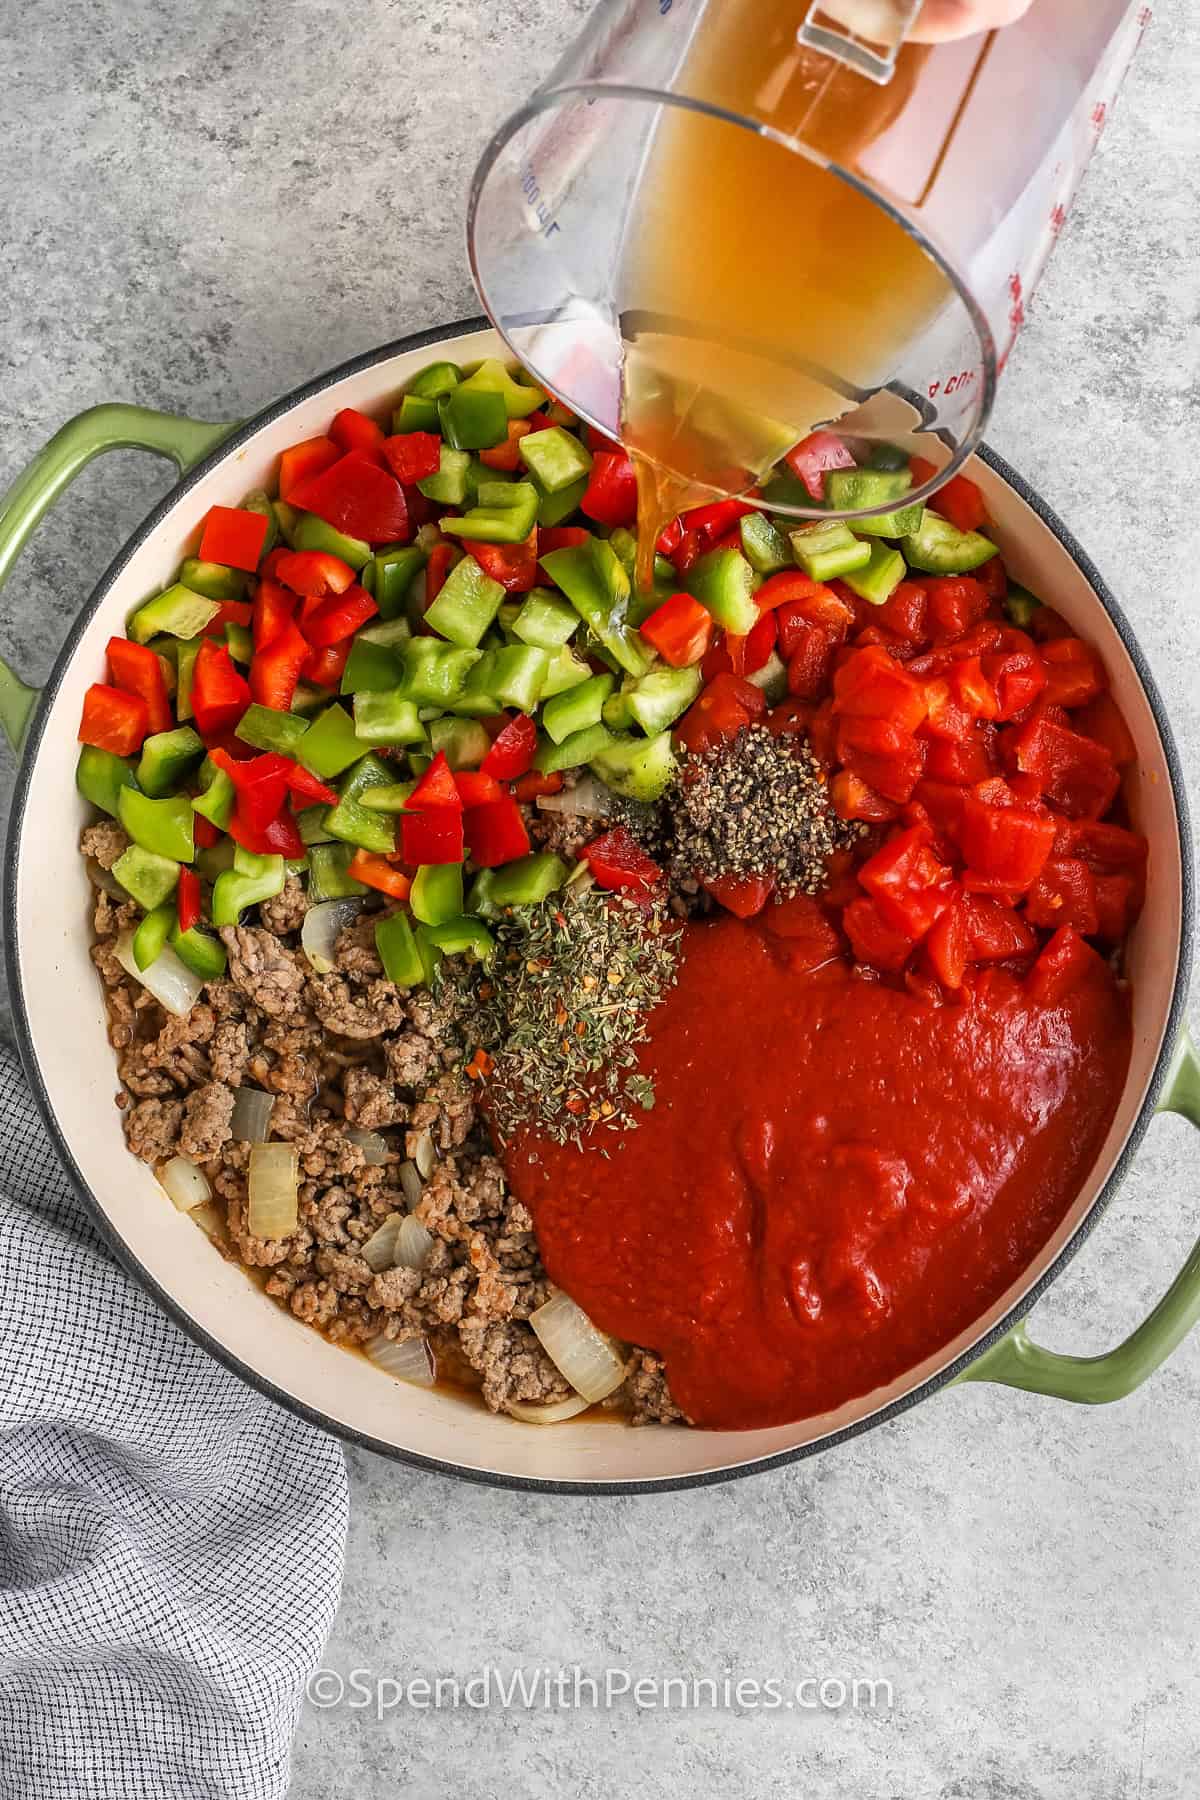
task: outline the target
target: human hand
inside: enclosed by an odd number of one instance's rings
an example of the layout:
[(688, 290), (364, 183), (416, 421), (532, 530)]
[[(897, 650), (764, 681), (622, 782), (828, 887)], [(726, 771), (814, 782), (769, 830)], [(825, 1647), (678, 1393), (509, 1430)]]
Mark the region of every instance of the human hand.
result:
[(1016, 21), (1027, 11), (1032, 0), (926, 0), (916, 23), (907, 35), (910, 41), (927, 42), (941, 42), (1003, 27)]

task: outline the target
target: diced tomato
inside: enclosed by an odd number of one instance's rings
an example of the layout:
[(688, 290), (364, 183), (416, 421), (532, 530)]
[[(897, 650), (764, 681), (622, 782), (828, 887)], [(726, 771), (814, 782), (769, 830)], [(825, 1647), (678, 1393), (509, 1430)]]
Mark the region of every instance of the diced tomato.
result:
[(999, 804), (981, 797), (981, 790), (1004, 785), (997, 783), (982, 783), (980, 788), (965, 794), (962, 820), (958, 830), (959, 844), (970, 869), (1001, 884), (1012, 892), (1025, 892), (1038, 877), (1052, 849), (1056, 831), (1054, 818), (1011, 805)]
[(947, 671), (946, 680), (952, 700), (973, 720), (994, 720), (999, 714), (997, 695), (985, 675), (979, 658), (974, 657), (954, 662)]
[(947, 643), (963, 634), (987, 614), (989, 601), (987, 592), (979, 581), (970, 576), (929, 578), (926, 585), (928, 598), (927, 631), (935, 645)]
[(854, 457), (842, 440), (831, 431), (819, 430), (808, 436), (786, 453), (785, 460), (792, 472), (804, 485), (812, 499), (819, 502), (825, 499), (825, 476), (828, 471), (856, 467)]
[(966, 921), (970, 959), (976, 961), (1002, 961), (1031, 954), (1037, 947), (1037, 935), (1011, 906), (991, 897), (967, 894), (962, 902)]
[(694, 752), (705, 749), (734, 736), (754, 719), (762, 716), (766, 709), (766, 698), (759, 689), (733, 674), (720, 674), (710, 683), (674, 729), (683, 745)]
[(513, 788), (514, 799), (522, 803), (530, 803), (542, 794), (553, 794), (561, 791), (564, 785), (564, 778), (561, 770), (546, 774), (532, 770), (516, 779)]
[(355, 581), (355, 571), (343, 561), (330, 553), (319, 551), (287, 552), (276, 561), (273, 572), (277, 580), (294, 593), (305, 596), (324, 596), (344, 593)]
[(351, 859), (347, 871), (350, 877), (377, 891), (388, 895), (402, 902), (408, 898), (412, 884), (411, 878), (384, 857), (358, 848)]
[(1107, 749), (1096, 741), (1057, 724), (1043, 715), (1001, 736), (1005, 758), (1019, 771), (1036, 777), (1046, 798), (1070, 817), (1099, 819), (1109, 808), (1120, 786), (1120, 776)]
[(392, 474), (378, 466), (365, 451), (352, 451), (314, 476), (296, 486), (289, 497), (291, 504), (314, 513), (341, 532), (373, 544), (406, 541), (410, 533), (407, 505), (401, 486)]
[(233, 665), (227, 648), (206, 638), (201, 644), (193, 668), (191, 700), (197, 728), (206, 739), (236, 726), (252, 700), (250, 687)]
[(704, 607), (690, 595), (678, 592), (662, 603), (640, 627), (641, 634), (672, 667), (678, 668), (692, 665), (703, 658), (711, 641), (714, 627), (712, 617)]
[(976, 483), (959, 474), (942, 486), (928, 503), (938, 513), (964, 532), (978, 531), (987, 521), (987, 511), (982, 493)]
[(725, 632), (721, 632), (716, 638), (711, 647), (705, 654), (701, 663), (701, 671), (703, 680), (706, 685), (723, 673), (733, 673), (733, 664), (727, 645)]
[(297, 763), (292, 763), (288, 770), (286, 783), (289, 793), (307, 804), (317, 804), (336, 805), (338, 798), (337, 793)]
[(717, 877), (701, 877), (701, 885), (727, 911), (742, 920), (755, 916), (763, 910), (774, 889), (774, 878), (770, 876), (728, 874)]
[(962, 816), (964, 797), (962, 785), (948, 783), (941, 777), (934, 778), (927, 775), (915, 787), (912, 801), (919, 804), (938, 832), (955, 839)]
[(909, 644), (917, 645), (924, 640), (928, 607), (928, 593), (925, 584), (915, 580), (905, 580), (898, 585), (884, 604), (870, 609), (873, 621)]
[(588, 518), (612, 527), (629, 526), (635, 521), (637, 510), (637, 483), (632, 461), (623, 450), (595, 452), (587, 486), (580, 502), (580, 509)]
[(853, 652), (837, 671), (834, 680), (835, 711), (844, 716), (885, 718), (905, 732), (914, 732), (926, 717), (926, 701), (921, 684), (910, 675), (883, 649), (868, 648)]
[(290, 709), (300, 675), (310, 656), (310, 645), (293, 620), (289, 618), (273, 639), (260, 650), (256, 650), (249, 670), (249, 687), (252, 698), (258, 704), (282, 711)]
[(1078, 859), (1058, 859), (1050, 858), (1025, 898), (1025, 917), (1033, 924), (1050, 930), (1068, 924), (1084, 936), (1096, 935), (1099, 927), (1095, 876), (1086, 863)]
[(1103, 666), (1093, 650), (1078, 638), (1062, 637), (1044, 645), (1041, 652), (1046, 674), (1045, 696), (1048, 703), (1073, 708), (1082, 706), (1093, 700), (1107, 688), (1107, 680)]
[(952, 694), (949, 682), (945, 678), (924, 681), (924, 691), (927, 713), (923, 730), (928, 736), (953, 743), (966, 739), (973, 734), (974, 720)]
[(464, 809), (498, 802), (509, 798), (499, 781), (494, 775), (478, 770), (459, 769), (454, 771), (454, 780)]
[(304, 632), (312, 648), (320, 649), (348, 638), (379, 611), (375, 598), (356, 584), (343, 593), (330, 596), (305, 620)]
[(1006, 567), (1001, 556), (996, 556), (973, 571), (974, 577), (985, 590), (990, 601), (996, 606), (1004, 602), (1008, 591), (1008, 577)]
[(879, 850), (859, 868), (858, 879), (875, 901), (886, 922), (916, 941), (925, 935), (951, 902), (951, 873), (932, 851), (928, 829), (917, 826), (894, 832)]
[(461, 811), (462, 803), (445, 751), (438, 751), (429, 766), (421, 776), (409, 797), (408, 808), (418, 810), (448, 808)]
[(962, 988), (969, 954), (969, 944), (966, 915), (961, 897), (956, 894), (935, 921), (926, 937), (925, 947), (931, 966), (943, 986), (952, 992)]
[(429, 555), (425, 572), (425, 585), (424, 606), (427, 611), (443, 587), (451, 569), (455, 563), (457, 553), (453, 545), (448, 542), (443, 542), (434, 546)]
[(115, 688), (139, 698), (146, 704), (147, 733), (157, 733), (171, 729), (174, 719), (162, 664), (156, 652), (147, 645), (139, 645), (127, 639), (113, 636), (109, 641), (106, 654), (111, 682)]
[(262, 650), (276, 639), (292, 619), (296, 603), (295, 595), (278, 582), (265, 576), (259, 583), (252, 609), (252, 635), (256, 650)]
[(505, 724), (490, 746), (480, 765), (481, 772), (500, 780), (512, 780), (525, 775), (530, 768), (537, 746), (537, 730), (532, 718), (524, 714), (518, 714)]
[(578, 852), (579, 860), (586, 861), (599, 886), (611, 889), (636, 888), (647, 889), (657, 885), (664, 879), (661, 869), (645, 852), (625, 827), (617, 826), (593, 840)]
[(1120, 942), (1129, 930), (1140, 912), (1142, 901), (1139, 886), (1131, 876), (1118, 874), (1094, 876), (1098, 935), (1110, 943)]
[(792, 629), (789, 635), (792, 646), (787, 665), (788, 693), (805, 700), (816, 700), (826, 691), (831, 675), (836, 644), (822, 626), (805, 621)]
[[(411, 866), (458, 863), (464, 859), (464, 815), (460, 805), (439, 804), (419, 812), (407, 812), (401, 816), (401, 847), (404, 861)], [(470, 817), (476, 820), (487, 809), (479, 808)]]
[(378, 449), (383, 444), (385, 435), (383, 428), (376, 420), (353, 408), (343, 408), (335, 416), (329, 430), (329, 438), (343, 451)]
[(781, 653), (787, 660), (804, 626), (813, 623), (824, 629), (836, 645), (845, 640), (855, 621), (854, 609), (829, 586), (817, 584), (811, 594), (795, 596), (781, 603), (775, 613)]
[(330, 689), (339, 687), (351, 651), (352, 640), (348, 638), (339, 643), (319, 650), (312, 650), (301, 669), (301, 678), (319, 687)]
[(343, 453), (339, 446), (330, 438), (322, 436), (304, 441), (284, 451), (280, 459), (279, 482), (279, 497), (289, 504), (299, 504), (292, 499), (297, 487), (319, 475), (340, 459)]
[(804, 735), (809, 733), (815, 710), (811, 704), (790, 697), (778, 703), (764, 716), (763, 722), (773, 737)]
[(507, 439), (505, 443), (479, 452), (480, 459), (488, 468), (505, 472), (517, 472), (521, 463), (519, 450), (520, 440), (534, 430), (533, 420), (529, 419), (509, 419), (507, 427)]
[(200, 878), (195, 870), (187, 866), (181, 866), (177, 887), (177, 919), (180, 932), (187, 932), (199, 923), (202, 913)]
[(1031, 648), (1027, 651), (1009, 650), (985, 655), (980, 659), (984, 675), (992, 685), (996, 699), (995, 718), (1001, 722), (1013, 719), (1038, 699), (1046, 686), (1046, 670), (1041, 656)]
[(786, 944), (788, 966), (797, 973), (810, 973), (838, 957), (842, 948), (841, 938), (818, 899), (799, 894), (776, 902), (767, 913), (766, 923), (771, 935)]
[(1136, 748), (1133, 738), (1117, 705), (1108, 693), (1103, 693), (1086, 703), (1079, 711), (1073, 723), (1076, 730), (1105, 747), (1117, 768), (1128, 766), (1136, 760)]
[(961, 786), (972, 786), (989, 778), (995, 771), (985, 737), (975, 734), (961, 741), (930, 740), (925, 759), (925, 773), (932, 781), (952, 783)]
[(149, 731), (148, 709), (145, 701), (137, 695), (103, 684), (94, 684), (86, 691), (78, 735), (79, 742), (123, 756), (130, 756), (140, 749)]
[(269, 523), (265, 514), (220, 506), (213, 506), (206, 517), (199, 548), (199, 555), (202, 560), (249, 572), (256, 570)]
[(1027, 990), (1040, 1006), (1055, 1006), (1079, 987), (1100, 977), (1108, 978), (1107, 965), (1069, 924), (1056, 931), (1047, 944), (1026, 979)]
[(399, 482), (405, 485), (412, 485), (437, 473), (440, 466), (441, 438), (437, 433), (418, 431), (392, 436), (383, 440), (379, 447), (391, 472)]
[(466, 813), (464, 827), (467, 847), (474, 861), (482, 868), (496, 867), (527, 854), (530, 847), (528, 832), (518, 803), (509, 795), (503, 794), (501, 798), (490, 803), (472, 806)]
[(488, 544), (480, 541), (471, 543), (471, 552), (486, 574), (501, 584), (509, 593), (527, 593), (537, 584), (537, 529), (535, 525), (526, 539), (516, 544)]
[(733, 673), (740, 676), (752, 675), (762, 669), (770, 659), (776, 643), (776, 625), (774, 616), (769, 611), (758, 620), (749, 633), (741, 636), (726, 632), (725, 643)]
[(1053, 853), (1057, 856), (1081, 857), (1097, 874), (1131, 873), (1138, 877), (1144, 875), (1148, 856), (1148, 842), (1142, 835), (1113, 824), (1062, 818), (1057, 821), (1057, 831)]
[(873, 899), (864, 896), (845, 907), (842, 917), (843, 925), (857, 960), (887, 972), (897, 972), (904, 967), (914, 947), (914, 940), (883, 917)]
[(841, 770), (830, 780), (829, 797), (834, 812), (845, 821), (858, 820), (870, 823), (885, 823), (895, 820), (898, 815), (897, 807), (870, 788), (861, 778), (849, 770)]

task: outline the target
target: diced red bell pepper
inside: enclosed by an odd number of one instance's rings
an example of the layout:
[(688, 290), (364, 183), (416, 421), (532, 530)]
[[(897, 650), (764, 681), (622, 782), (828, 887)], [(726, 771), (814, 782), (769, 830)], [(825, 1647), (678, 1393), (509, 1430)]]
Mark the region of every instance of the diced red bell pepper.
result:
[(656, 543), (656, 553), (670, 560), (679, 547), (684, 531), (683, 520), (677, 515), (660, 533)]
[(434, 808), (446, 808), (462, 811), (462, 801), (449, 763), (444, 751), (438, 751), (428, 767), (420, 777), (408, 800), (408, 808), (418, 811)]
[(697, 533), (713, 546), (736, 526), (740, 519), (757, 509), (746, 501), (732, 498), (708, 503), (690, 509), (681, 516), (684, 529)]
[(281, 855), (290, 860), (299, 860), (307, 853), (294, 817), (285, 805), (277, 815), (260, 830), (253, 830), (236, 811), (228, 827), (229, 835), (244, 848), (257, 855)]
[(292, 765), (288, 759), (275, 752), (266, 752), (245, 760), (236, 760), (218, 747), (209, 751), (211, 761), (228, 775), (236, 791), (236, 815), (249, 833), (262, 833), (284, 805)]
[(679, 668), (689, 666), (702, 660), (710, 645), (714, 628), (711, 613), (690, 595), (678, 592), (662, 603), (639, 628), (642, 635), (672, 667)]
[(351, 859), (347, 871), (350, 877), (377, 891), (388, 895), (402, 902), (408, 898), (412, 884), (412, 879), (383, 856), (358, 848)]
[(317, 476), (340, 459), (343, 453), (339, 446), (330, 438), (322, 436), (306, 440), (284, 451), (280, 457), (279, 488), (280, 498), (290, 504), (299, 504), (293, 500), (293, 495), (298, 487)]
[(257, 568), (269, 521), (264, 513), (213, 505), (206, 518), (199, 547), (199, 555), (202, 560), (253, 573)]
[(830, 802), (837, 816), (847, 821), (858, 820), (870, 823), (885, 823), (895, 820), (898, 815), (897, 807), (870, 788), (860, 777), (848, 770), (841, 770), (831, 780), (829, 786)]
[(513, 787), (513, 796), (518, 802), (527, 803), (534, 801), (540, 795), (560, 792), (564, 785), (564, 778), (561, 771), (546, 773), (531, 770), (517, 779)]
[(352, 647), (352, 639), (348, 638), (337, 644), (318, 650), (312, 650), (301, 669), (301, 679), (322, 688), (331, 689), (339, 687)]
[(1095, 876), (1086, 863), (1078, 859), (1058, 859), (1050, 858), (1025, 897), (1025, 917), (1032, 924), (1052, 930), (1064, 925), (1070, 925), (1083, 936), (1096, 935), (1099, 927)]
[(1107, 811), (1119, 790), (1120, 776), (1107, 749), (1092, 739), (1053, 722), (1043, 715), (1002, 736), (1004, 754), (1016, 770), (1036, 777), (1045, 796), (1069, 817), (1098, 819)]
[(925, 583), (928, 598), (927, 631), (935, 645), (948, 643), (961, 636), (973, 625), (985, 617), (989, 603), (988, 594), (980, 582), (969, 576), (931, 578)]
[(454, 780), (464, 809), (500, 802), (510, 798), (496, 777), (481, 770), (458, 769), (454, 773)]
[(522, 465), (519, 450), (520, 440), (535, 429), (532, 419), (509, 419), (506, 443), (479, 451), (480, 460), (489, 468), (505, 472), (516, 472)]
[(350, 637), (378, 612), (378, 605), (373, 596), (356, 584), (341, 594), (331, 595), (305, 620), (304, 633), (313, 649), (322, 649)]
[(104, 684), (94, 684), (86, 691), (78, 735), (82, 743), (123, 756), (130, 756), (138, 751), (149, 732), (148, 708), (141, 697)]
[[(1053, 847), (1056, 831), (1055, 820), (1047, 814), (1029, 811), (1017, 806), (993, 803), (981, 797), (979, 789), (966, 793), (958, 838), (965, 859), (972, 871), (1002, 884), (1008, 890), (1017, 893), (1026, 891), (1038, 877)], [(1003, 784), (986, 782), (980, 786), (985, 789)]]
[(932, 851), (929, 829), (915, 825), (892, 834), (880, 849), (858, 869), (859, 881), (874, 899), (885, 922), (916, 940), (923, 938), (952, 900), (951, 873)]
[(214, 638), (222, 642), (226, 641), (226, 625), (232, 623), (248, 629), (252, 623), (252, 605), (248, 602), (226, 601), (220, 603), (217, 611), (204, 629), (203, 635)]
[(383, 445), (385, 434), (383, 428), (377, 421), (353, 408), (343, 408), (335, 416), (329, 430), (329, 437), (344, 452), (355, 450), (375, 451)]
[(648, 889), (658, 885), (664, 879), (661, 869), (645, 852), (625, 827), (617, 826), (598, 837), (578, 852), (579, 859), (586, 861), (598, 884), (609, 889), (637, 888)]
[(298, 763), (290, 763), (286, 783), (288, 792), (306, 804), (316, 804), (337, 805), (338, 794)]
[(944, 987), (953, 992), (962, 987), (969, 955), (969, 944), (966, 917), (961, 896), (957, 892), (933, 924), (925, 940), (925, 949), (934, 972)]
[(527, 854), (530, 848), (530, 840), (519, 805), (510, 795), (505, 794), (498, 800), (472, 807), (464, 816), (464, 828), (467, 846), (471, 856), (480, 867), (496, 867)]
[(201, 644), (193, 668), (191, 700), (197, 727), (203, 737), (216, 736), (236, 726), (253, 700), (250, 687), (233, 665), (227, 647), (206, 638)]
[(635, 521), (637, 510), (637, 483), (632, 461), (623, 450), (614, 451), (602, 450), (595, 453), (587, 487), (580, 502), (580, 510), (588, 517), (599, 523), (614, 527), (629, 526)]
[[(458, 863), (464, 859), (464, 816), (460, 805), (452, 806), (441, 804), (419, 812), (406, 812), (401, 818), (401, 848), (404, 861), (411, 866)], [(478, 809), (471, 817), (476, 818), (484, 809)]]
[(532, 718), (524, 714), (518, 714), (506, 723), (492, 742), (480, 765), (481, 772), (501, 780), (513, 780), (525, 775), (530, 768), (537, 746), (537, 730)]
[(974, 482), (962, 475), (957, 475), (941, 487), (928, 503), (934, 511), (947, 519), (961, 531), (970, 532), (979, 530), (987, 521), (987, 510), (981, 490)]
[(1044, 645), (1041, 652), (1046, 674), (1045, 696), (1047, 703), (1073, 708), (1082, 706), (1093, 700), (1107, 688), (1107, 679), (1102, 665), (1092, 648), (1077, 638), (1062, 637)]
[(440, 465), (441, 439), (437, 433), (419, 431), (386, 438), (379, 447), (393, 475), (401, 484), (412, 485), (437, 473)]
[(706, 652), (701, 662), (702, 679), (706, 685), (712, 681), (721, 673), (733, 673), (733, 665), (727, 646), (725, 633), (721, 632)]
[(174, 720), (162, 664), (156, 652), (147, 645), (139, 645), (125, 638), (112, 637), (107, 645), (107, 660), (112, 685), (123, 692), (138, 696), (146, 705), (148, 733), (157, 733), (171, 729)]
[(456, 560), (456, 551), (453, 545), (448, 542), (443, 542), (434, 546), (429, 555), (425, 572), (424, 608), (427, 611), (440, 592)]
[(193, 819), (193, 835), (196, 849), (213, 848), (221, 839), (223, 832), (202, 814), (195, 813)]
[(1082, 707), (1073, 722), (1076, 730), (1100, 744), (1106, 749), (1117, 767), (1122, 768), (1136, 761), (1136, 745), (1121, 713), (1115, 702), (1107, 692), (1097, 696)]
[(915, 732), (926, 716), (926, 700), (921, 684), (903, 669), (886, 651), (875, 648), (854, 651), (837, 671), (834, 680), (835, 710), (842, 716), (885, 718), (905, 732)]
[(274, 573), (277, 580), (294, 593), (306, 596), (324, 596), (344, 593), (356, 579), (353, 569), (338, 557), (323, 551), (286, 552), (275, 564)]
[(407, 541), (410, 531), (408, 511), (402, 487), (393, 475), (377, 465), (365, 451), (351, 451), (316, 476), (297, 485), (290, 497), (291, 503), (315, 514), (340, 531), (373, 544)]
[(826, 691), (832, 670), (836, 644), (823, 627), (804, 620), (789, 631), (790, 654), (787, 663), (788, 693), (803, 700), (816, 700)]
[(773, 876), (728, 874), (716, 877), (701, 877), (701, 885), (724, 909), (740, 919), (748, 919), (762, 912), (774, 889)]
[(265, 576), (259, 583), (252, 609), (252, 633), (255, 650), (262, 650), (277, 639), (292, 619), (296, 604), (296, 597), (279, 582)]
[(1056, 931), (1043, 950), (1026, 979), (1026, 990), (1041, 1006), (1053, 1007), (1083, 986), (1099, 980), (1112, 980), (1107, 965), (1069, 924)]
[[(561, 526), (552, 528), (538, 527), (538, 552), (539, 560), (551, 552), (562, 548), (577, 547), (589, 541), (591, 535), (585, 528), (576, 526)], [(543, 576), (548, 581), (550, 577)]]
[[(254, 654), (249, 671), (249, 685), (252, 699), (259, 704), (280, 711), (290, 710), (299, 676), (310, 655), (310, 646), (293, 620), (289, 619), (272, 641)], [(324, 604), (342, 604), (337, 601)]]
[(181, 866), (177, 887), (177, 919), (180, 932), (187, 932), (199, 923), (202, 914), (201, 891), (199, 876), (191, 867)]
[(842, 922), (857, 960), (887, 972), (900, 972), (914, 949), (914, 940), (884, 918), (872, 898), (864, 896), (844, 908)]
[(822, 585), (798, 570), (786, 570), (775, 574), (765, 580), (754, 595), (754, 601), (760, 612), (767, 612), (793, 602), (807, 600), (823, 592)]
[(825, 496), (825, 476), (828, 471), (856, 467), (854, 457), (840, 438), (830, 431), (820, 430), (809, 435), (785, 454), (785, 462), (792, 472), (804, 485), (813, 501), (823, 501)]
[(479, 541), (471, 543), (471, 553), (489, 577), (498, 582), (510, 593), (528, 593), (537, 583), (538, 532), (536, 525), (525, 540), (515, 544), (490, 544)]
[(775, 646), (777, 632), (774, 614), (767, 612), (760, 617), (748, 634), (738, 635), (726, 632), (724, 641), (734, 675), (748, 676), (762, 669), (770, 659)]
[(1003, 961), (1031, 954), (1037, 947), (1037, 935), (1012, 907), (992, 897), (969, 894), (964, 897), (963, 906), (967, 929), (970, 959), (976, 961)]

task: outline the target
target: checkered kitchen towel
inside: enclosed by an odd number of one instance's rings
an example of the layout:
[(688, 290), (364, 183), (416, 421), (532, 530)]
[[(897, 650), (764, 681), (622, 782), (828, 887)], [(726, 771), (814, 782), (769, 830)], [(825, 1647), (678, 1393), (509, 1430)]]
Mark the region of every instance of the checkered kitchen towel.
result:
[(0, 1045), (0, 1800), (266, 1800), (287, 1790), (289, 1749), (306, 1677), (316, 1665), (339, 1598), (347, 1507), (346, 1473), (338, 1445), (246, 1387), (183, 1337), (102, 1248), (42, 1129), (13, 1052)]

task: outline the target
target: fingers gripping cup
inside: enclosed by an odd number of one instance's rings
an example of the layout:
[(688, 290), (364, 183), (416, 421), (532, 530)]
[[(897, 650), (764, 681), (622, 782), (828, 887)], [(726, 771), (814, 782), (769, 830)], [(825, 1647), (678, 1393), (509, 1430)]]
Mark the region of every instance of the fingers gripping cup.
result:
[[(925, 457), (939, 473), (906, 497), (917, 502), (957, 469), (978, 442), (1025, 309), (1149, 13), (1131, 0), (1039, 0), (1010, 28), (934, 45), (908, 39), (918, 8), (906, 0), (608, 0), (550, 77), (489, 144), (475, 176), (468, 223), (472, 267), (485, 307), (518, 358), (569, 407), (630, 450), (684, 504), (768, 482), (771, 508), (803, 517), (822, 511), (819, 483), (771, 472), (785, 451), (828, 424), (868, 457), (885, 444)], [(879, 510), (874, 493), (858, 511)]]

